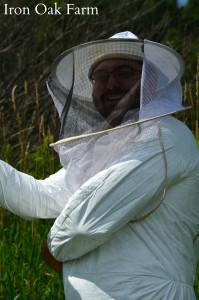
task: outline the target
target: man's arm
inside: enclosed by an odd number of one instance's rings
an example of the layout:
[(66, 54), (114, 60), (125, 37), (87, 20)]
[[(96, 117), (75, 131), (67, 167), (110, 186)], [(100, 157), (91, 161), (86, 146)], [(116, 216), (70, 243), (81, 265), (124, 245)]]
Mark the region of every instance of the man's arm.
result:
[(56, 260), (52, 255), (49, 250), (47, 245), (47, 241), (45, 240), (44, 239), (41, 249), (41, 255), (43, 259), (49, 267), (53, 268), (55, 271), (61, 274), (62, 274), (62, 263)]
[[(144, 138), (136, 144), (132, 144), (132, 149), (129, 153), (125, 155), (124, 160), (117, 163), (102, 171), (88, 181), (77, 191), (72, 195), (67, 204), (60, 215), (56, 220), (48, 235), (47, 242), (50, 251), (56, 259), (62, 262), (80, 257), (85, 254), (103, 244), (110, 238), (113, 233), (117, 231), (129, 222), (140, 218), (147, 214), (158, 206), (161, 201), (165, 185), (165, 162), (160, 140), (158, 133), (158, 128), (154, 127), (152, 131), (157, 131), (153, 138), (148, 140), (146, 143)], [(165, 147), (165, 151), (169, 156), (170, 150), (173, 154), (172, 146), (168, 143)], [(173, 159), (171, 155), (169, 159)]]
[(44, 180), (38, 180), (31, 176), (27, 174), (18, 171), (7, 163), (0, 161), (0, 205), (6, 209), (19, 216), (27, 219), (34, 218), (56, 218), (60, 213), (64, 207), (70, 195), (65, 182), (65, 170), (63, 169)]
[[(53, 256), (58, 260), (63, 262), (80, 257), (107, 242), (114, 233), (119, 230), (129, 222), (141, 219), (157, 208), (162, 202), (164, 198), (164, 192), (184, 178), (193, 170), (198, 169), (199, 163), (198, 154), (198, 150), (193, 139), (190, 134), (183, 130), (174, 128), (178, 126), (174, 121), (174, 127), (162, 129), (161, 135), (153, 133), (158, 128), (152, 128), (151, 135), (153, 137), (142, 141), (136, 145), (132, 144), (132, 151), (129, 156), (125, 156), (124, 160), (99, 173), (88, 181), (75, 193), (71, 197), (60, 215), (56, 220), (48, 235), (47, 241), (49, 249)], [(172, 124), (171, 120), (168, 127)]]

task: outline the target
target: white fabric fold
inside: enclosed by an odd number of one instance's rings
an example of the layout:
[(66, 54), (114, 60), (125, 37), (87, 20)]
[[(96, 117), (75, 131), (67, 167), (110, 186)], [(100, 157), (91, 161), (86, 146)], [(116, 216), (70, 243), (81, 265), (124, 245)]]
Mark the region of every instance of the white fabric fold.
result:
[(62, 169), (55, 174), (44, 180), (38, 180), (31, 176), (24, 173), (18, 171), (7, 163), (0, 161), (0, 205), (6, 209), (19, 216), (25, 218), (29, 219), (34, 218), (56, 218), (59, 214), (65, 205), (70, 194), (65, 182), (65, 175), (66, 171)]

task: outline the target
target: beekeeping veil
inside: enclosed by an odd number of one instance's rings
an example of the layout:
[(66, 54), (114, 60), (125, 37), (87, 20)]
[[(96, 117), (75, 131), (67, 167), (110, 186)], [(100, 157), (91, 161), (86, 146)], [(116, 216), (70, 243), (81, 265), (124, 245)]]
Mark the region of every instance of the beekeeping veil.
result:
[[(129, 140), (133, 141), (139, 133), (141, 124), (147, 120), (154, 119), (166, 114), (170, 114), (184, 109), (182, 105), (182, 93), (180, 79), (183, 72), (183, 62), (180, 56), (173, 50), (163, 45), (151, 41), (138, 39), (135, 35), (130, 32), (122, 32), (109, 39), (91, 42), (77, 46), (61, 54), (55, 61), (52, 67), (47, 83), (49, 91), (54, 101), (60, 117), (60, 141), (54, 145), (55, 150), (59, 153), (60, 160), (63, 166), (70, 171), (72, 177), (70, 185), (74, 185), (73, 191), (85, 181), (92, 176), (103, 169), (121, 154), (123, 148), (128, 149), (125, 143), (129, 144)], [(94, 105), (92, 96), (93, 88), (93, 83), (91, 80), (91, 75), (97, 64), (106, 59), (112, 59), (119, 58), (138, 61), (142, 63), (142, 72), (139, 83), (131, 89), (123, 98), (108, 117), (103, 117)], [(123, 109), (121, 103), (134, 94), (138, 87), (140, 91), (140, 106), (136, 109)], [(112, 120), (119, 112), (122, 118), (116, 128), (112, 126)]]

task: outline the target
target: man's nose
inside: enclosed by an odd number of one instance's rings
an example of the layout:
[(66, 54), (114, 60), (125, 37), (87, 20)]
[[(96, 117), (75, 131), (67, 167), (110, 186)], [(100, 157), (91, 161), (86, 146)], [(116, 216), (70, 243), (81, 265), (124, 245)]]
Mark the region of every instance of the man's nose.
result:
[(118, 81), (114, 76), (114, 74), (110, 73), (107, 81), (106, 86), (108, 89), (114, 89), (114, 88), (119, 86), (119, 82)]

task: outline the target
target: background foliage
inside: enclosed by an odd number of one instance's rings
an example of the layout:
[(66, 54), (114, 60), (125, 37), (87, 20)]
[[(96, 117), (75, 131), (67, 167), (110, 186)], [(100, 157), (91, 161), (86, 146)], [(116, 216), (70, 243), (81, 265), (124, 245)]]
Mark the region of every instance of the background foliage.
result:
[[(185, 61), (185, 73), (182, 81), (184, 89), (184, 100), (187, 105), (193, 105), (193, 110), (179, 117), (190, 126), (198, 141), (198, 82), (199, 70), (197, 70), (199, 50), (198, 30), (199, 26), (199, 0), (189, 0), (187, 6), (178, 9), (175, 0), (112, 0), (86, 1), (76, 0), (72, 2), (77, 6), (98, 6), (99, 15), (65, 15), (66, 1), (56, 1), (62, 8), (63, 15), (47, 15), (40, 16), (33, 12), (35, 6), (40, 1), (10, 0), (0, 0), (0, 59), (1, 63), (0, 86), (0, 119), (1, 123), (0, 140), (0, 150), (1, 158), (20, 170), (28, 173), (38, 178), (43, 178), (56, 171), (59, 167), (58, 157), (47, 145), (55, 140), (58, 121), (57, 114), (51, 99), (48, 94), (45, 83), (52, 62), (60, 53), (69, 48), (88, 41), (106, 38), (120, 31), (130, 30), (140, 37), (161, 42), (172, 47), (180, 53)], [(0, 299), (63, 299), (63, 291), (61, 278), (45, 266), (40, 257), (40, 246), (53, 221), (25, 221), (0, 209)], [(3, 14), (4, 6), (7, 2), (14, 7), (30, 6), (32, 14), (27, 16), (13, 15), (7, 16)], [(41, 2), (49, 6), (54, 6), (54, 1), (46, 0)], [(196, 292), (199, 300), (198, 278), (196, 279)]]

